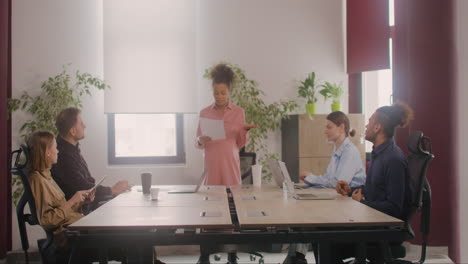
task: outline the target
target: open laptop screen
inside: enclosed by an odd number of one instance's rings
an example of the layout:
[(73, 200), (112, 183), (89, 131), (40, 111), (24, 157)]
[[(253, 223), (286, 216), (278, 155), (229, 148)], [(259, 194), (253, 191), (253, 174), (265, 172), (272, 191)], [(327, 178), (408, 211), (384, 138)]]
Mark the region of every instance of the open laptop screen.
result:
[(279, 186), (277, 187), (282, 187), (282, 184), (284, 180), (284, 177), (280, 167), (279, 164), (280, 161), (276, 159), (270, 158), (269, 158), (266, 160), (269, 166), (276, 184)]
[(187, 189), (187, 187), (172, 189), (174, 190), (169, 190), (168, 193), (194, 193), (198, 192), (203, 183), (205, 179), (206, 173), (206, 168), (205, 168), (202, 173), (202, 174), (199, 179), (197, 184), (196, 187), (189, 186)]

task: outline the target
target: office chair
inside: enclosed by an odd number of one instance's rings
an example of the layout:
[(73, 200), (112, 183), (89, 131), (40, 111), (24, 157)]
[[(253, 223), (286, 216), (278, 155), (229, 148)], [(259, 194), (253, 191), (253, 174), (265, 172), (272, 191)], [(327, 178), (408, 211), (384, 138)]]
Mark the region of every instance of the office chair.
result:
[(243, 147), (240, 151), (239, 156), (240, 154), (240, 158), (241, 178), (242, 184), (251, 184), (253, 183), (252, 172), (251, 166), (256, 164), (256, 153), (252, 152), (245, 152), (245, 147)]
[[(10, 156), (9, 165), (10, 167), (14, 159), (14, 164), (9, 171), (14, 175), (20, 176), (24, 189), (24, 191), (16, 208), (19, 229), (22, 247), (25, 255), (25, 259), (26, 263), (29, 263), (28, 248), (29, 250), (29, 242), (26, 229), (26, 222), (30, 225), (39, 225), (34, 198), (28, 180), (29, 170), (27, 166), (29, 161), (29, 154), (27, 146), (21, 145), (20, 149), (13, 151)], [(49, 249), (53, 242), (53, 233), (49, 231), (46, 231), (46, 239), (41, 239), (37, 241), (42, 260), (44, 263), (48, 263), (45, 252)], [(30, 213), (25, 213), (24, 210), (27, 204), (29, 205)]]
[(419, 131), (415, 131), (408, 137), (408, 148), (411, 153), (408, 159), (408, 167), (410, 176), (411, 184), (413, 188), (410, 207), (407, 213), (407, 217), (405, 220), (405, 228), (408, 234), (408, 238), (414, 238), (415, 234), (410, 224), (410, 222), (417, 212), (421, 210), (420, 221), (420, 231), (422, 235), (421, 255), (419, 261), (413, 262), (400, 259), (406, 256), (406, 250), (402, 245), (394, 246), (390, 246), (388, 242), (383, 243), (384, 254), (386, 262), (402, 264), (405, 263), (424, 263), (426, 256), (427, 239), (430, 229), (431, 201), (431, 188), (426, 176), (427, 169), (430, 161), (434, 159), (434, 156), (432, 152), (432, 146), (429, 138), (423, 136), (423, 133)]

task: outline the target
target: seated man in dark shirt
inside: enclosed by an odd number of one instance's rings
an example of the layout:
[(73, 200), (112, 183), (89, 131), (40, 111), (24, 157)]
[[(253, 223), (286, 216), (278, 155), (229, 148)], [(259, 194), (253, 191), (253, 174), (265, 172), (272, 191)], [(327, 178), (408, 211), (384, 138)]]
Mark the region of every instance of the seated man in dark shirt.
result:
[[(95, 184), (95, 180), (90, 173), (87, 164), (80, 151), (79, 145), (79, 141), (84, 138), (84, 131), (86, 127), (81, 117), (80, 110), (76, 108), (66, 108), (56, 117), (56, 125), (59, 135), (57, 139), (58, 158), (57, 162), (51, 169), (52, 175), (54, 179), (65, 194), (67, 200), (71, 198), (76, 191), (91, 189)], [(95, 209), (100, 202), (110, 199), (131, 188), (126, 180), (121, 180), (111, 187), (101, 186), (96, 187), (95, 201), (91, 206), (90, 210)]]
[(402, 220), (406, 220), (406, 216), (410, 203), (412, 189), (411, 188), (407, 160), (403, 152), (395, 143), (393, 139), (396, 126), (405, 127), (413, 117), (413, 112), (407, 105), (400, 103), (393, 104), (395, 105), (381, 107), (372, 115), (366, 127), (365, 135), (365, 139), (373, 143), (373, 147), (370, 164), (367, 174), (365, 185), (357, 188), (351, 188), (347, 182), (339, 181), (336, 186), (337, 192), (343, 195), (352, 195), (353, 199), (369, 206), (377, 210)]
[(398, 103), (391, 106), (385, 106), (378, 109), (371, 117), (366, 127), (365, 135), (365, 139), (373, 143), (373, 149), (371, 155), (371, 160), (366, 179), (365, 185), (360, 187), (351, 189), (347, 183), (342, 181), (338, 182), (336, 188), (338, 192), (343, 195), (352, 195), (353, 199), (394, 217), (405, 220), (406, 216), (405, 214), (409, 205), (411, 192), (409, 174), (407, 164), (407, 160), (403, 152), (395, 143), (393, 139), (394, 133), (397, 126), (405, 127), (412, 118), (412, 110), (406, 105)]

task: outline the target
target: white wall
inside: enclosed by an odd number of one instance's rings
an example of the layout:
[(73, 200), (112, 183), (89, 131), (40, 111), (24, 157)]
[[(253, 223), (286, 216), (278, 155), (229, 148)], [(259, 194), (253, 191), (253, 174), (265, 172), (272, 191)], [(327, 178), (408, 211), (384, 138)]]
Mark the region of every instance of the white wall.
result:
[[(343, 110), (347, 111), (347, 76), (344, 70), (342, 0), (298, 0), (294, 1), (272, 0), (242, 1), (198, 0), (197, 5), (197, 73), (199, 77), (193, 88), (198, 90), (200, 108), (212, 102), (210, 83), (201, 77), (204, 69), (222, 60), (240, 65), (251, 79), (258, 81), (261, 89), (267, 93), (265, 100), (270, 103), (285, 98), (296, 98), (298, 81), (304, 79), (308, 72), (316, 71), (319, 79), (344, 83), (345, 93), (342, 100)], [(62, 64), (73, 63), (72, 68), (102, 76), (103, 72), (102, 52), (102, 1), (90, 0), (46, 0), (38, 1), (14, 0), (13, 5), (13, 96), (17, 96), (24, 90), (35, 91), (44, 79), (60, 72)], [(197, 119), (196, 115), (187, 116), (185, 122), (186, 127), (185, 138), (188, 164), (176, 166), (107, 166), (107, 122), (103, 109), (103, 93), (94, 93), (92, 98), (84, 98), (83, 117), (87, 126), (85, 139), (81, 144), (82, 152), (93, 175), (98, 178), (105, 174), (113, 177), (105, 182), (110, 185), (122, 177), (129, 180), (131, 184), (139, 184), (139, 174), (143, 171), (153, 172), (153, 181), (162, 184), (194, 183), (202, 167), (202, 152), (193, 147)], [(19, 114), (13, 114), (13, 145), (19, 141), (17, 132), (25, 117)], [(272, 133), (268, 143), (272, 151), (281, 152), (280, 133)], [(328, 113), (330, 106), (319, 99), (318, 113)], [(14, 249), (20, 248), (17, 227), (13, 226)], [(37, 236), (41, 236), (40, 229), (36, 229), (30, 241), (33, 247)]]
[[(48, 77), (58, 74), (61, 70), (62, 64), (73, 63), (71, 69), (79, 69), (102, 77), (102, 2), (94, 0), (44, 0), (40, 1), (14, 0), (12, 4), (12, 80), (13, 97), (18, 96), (24, 90), (34, 93), (40, 87), (40, 83)], [(94, 96), (95, 101), (86, 100), (83, 116), (88, 120), (89, 129), (94, 136), (90, 136), (90, 140), (83, 144), (85, 154), (89, 153), (91, 145), (100, 146), (94, 137), (103, 138), (99, 125), (104, 118), (102, 111), (102, 93)], [(25, 117), (14, 112), (13, 117), (13, 146), (16, 146), (20, 139), (17, 132)], [(29, 230), (30, 243), (32, 247), (36, 247), (36, 239), (44, 234), (39, 226)], [(13, 249), (20, 248), (20, 244), (15, 212), (13, 212)], [(98, 158), (95, 162), (103, 162), (104, 159)], [(91, 167), (96, 168), (93, 161)]]
[(460, 263), (468, 263), (468, 250), (464, 250), (468, 248), (468, 227), (466, 223), (468, 219), (468, 209), (463, 202), (468, 201), (468, 194), (465, 190), (465, 187), (468, 186), (468, 165), (466, 162), (466, 158), (468, 155), (468, 142), (466, 139), (466, 131), (468, 131), (468, 119), (463, 115), (468, 112), (468, 106), (465, 101), (468, 97), (468, 69), (468, 33), (466, 29), (468, 25), (468, 18), (466, 15), (468, 12), (468, 1), (464, 0), (457, 0), (455, 3), (456, 17), (455, 21), (456, 29), (455, 28), (456, 42), (457, 73), (458, 101), (458, 134), (457, 138), (458, 152), (458, 170), (460, 191), (459, 204), (459, 213), (460, 217), (459, 221), (460, 239)]

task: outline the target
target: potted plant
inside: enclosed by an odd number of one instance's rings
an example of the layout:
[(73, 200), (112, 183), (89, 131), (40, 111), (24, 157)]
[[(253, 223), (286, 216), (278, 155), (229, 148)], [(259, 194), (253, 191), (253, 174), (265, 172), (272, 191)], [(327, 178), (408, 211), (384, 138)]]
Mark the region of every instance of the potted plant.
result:
[(332, 112), (341, 110), (341, 107), (340, 98), (343, 93), (343, 88), (342, 90), (341, 84), (326, 82), (320, 87), (324, 88), (319, 92), (324, 96), (325, 102), (328, 98), (332, 98), (332, 102), (331, 107)]
[[(84, 94), (91, 95), (91, 89), (95, 88), (99, 90), (110, 88), (104, 81), (87, 73), (80, 73), (78, 70), (73, 77), (67, 71), (67, 67), (64, 66), (62, 72), (55, 76), (49, 78), (41, 84), (41, 89), (39, 94), (33, 96), (26, 91), (18, 98), (11, 98), (8, 102), (8, 111), (11, 113), (18, 110), (28, 113), (31, 118), (23, 123), (19, 131), (23, 139), (27, 139), (32, 132), (39, 129), (48, 130), (56, 134), (55, 119), (58, 114), (64, 109), (68, 107), (82, 107), (81, 98)], [(12, 177), (12, 190), (14, 203), (17, 204), (23, 192), (23, 186), (19, 177)]]
[[(258, 163), (262, 165), (262, 175), (269, 180), (272, 176), (266, 163), (266, 158), (279, 158), (279, 153), (270, 153), (265, 142), (268, 137), (268, 132), (273, 132), (279, 128), (281, 119), (285, 118), (289, 118), (289, 114), (295, 110), (298, 106), (294, 100), (283, 100), (269, 104), (265, 103), (261, 97), (266, 94), (258, 88), (258, 83), (254, 80), (248, 79), (243, 69), (236, 65), (230, 63), (226, 63), (234, 72), (234, 81), (231, 87), (230, 100), (235, 104), (244, 109), (246, 122), (252, 124), (258, 124), (259, 128), (250, 130), (249, 135), (249, 139), (246, 148), (246, 152), (255, 152), (257, 155)], [(205, 69), (204, 78), (209, 78), (209, 73), (212, 68)]]
[(298, 88), (298, 93), (299, 97), (303, 97), (307, 100), (306, 107), (306, 112), (310, 115), (315, 114), (316, 110), (316, 106), (317, 98), (315, 94), (316, 92), (317, 87), (316, 80), (316, 76), (315, 72), (311, 72), (304, 81), (301, 81), (301, 85)]

